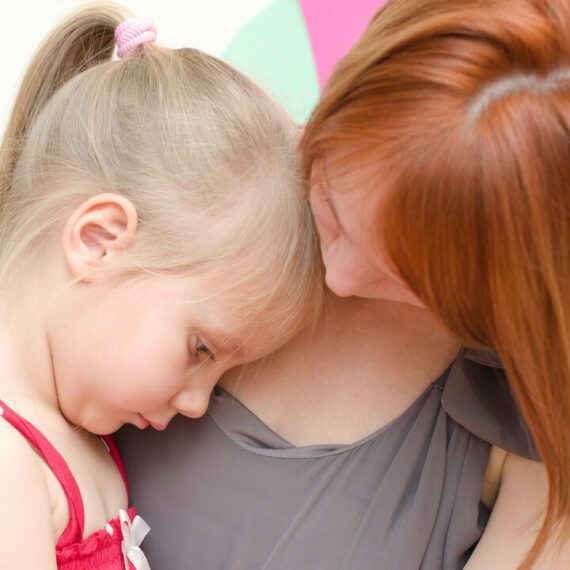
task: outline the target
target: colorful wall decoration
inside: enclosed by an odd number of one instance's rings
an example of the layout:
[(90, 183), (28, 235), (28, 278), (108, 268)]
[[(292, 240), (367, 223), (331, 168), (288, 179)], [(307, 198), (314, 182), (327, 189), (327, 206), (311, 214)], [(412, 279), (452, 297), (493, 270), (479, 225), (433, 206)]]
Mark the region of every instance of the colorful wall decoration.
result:
[(226, 60), (250, 75), (271, 92), (282, 102), (297, 122), (302, 123), (306, 120), (318, 97), (320, 88), (324, 85), (334, 65), (348, 50), (365, 28), (372, 16), (387, 0), (276, 0), (251, 19), (229, 43), (223, 54)]
[[(297, 122), (303, 123), (310, 113), (333, 66), (346, 52), (362, 32), (370, 18), (388, 0), (207, 0), (188, 0), (182, 3), (177, 0), (118, 0), (135, 14), (153, 20), (159, 29), (159, 43), (171, 47), (192, 46), (222, 57), (252, 76), (282, 102)], [(0, 69), (0, 133), (4, 128), (22, 76), (41, 40), (57, 22), (71, 11), (84, 4), (87, 0), (21, 0), (4, 12), (7, 24), (0, 40), (0, 47), (6, 56)], [(30, 21), (30, 12), (38, 16)]]

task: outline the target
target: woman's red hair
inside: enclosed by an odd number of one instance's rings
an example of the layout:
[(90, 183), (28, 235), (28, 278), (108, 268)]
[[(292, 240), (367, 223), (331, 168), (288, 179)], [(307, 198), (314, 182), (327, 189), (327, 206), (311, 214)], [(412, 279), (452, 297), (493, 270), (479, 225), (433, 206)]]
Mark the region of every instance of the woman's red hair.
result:
[(355, 170), (364, 164), (377, 166), (377, 181), (384, 194), (375, 239), (409, 287), (467, 345), (495, 349), (502, 359), (516, 399), (532, 433), (548, 474), (550, 492), (546, 517), (539, 535), (522, 568), (531, 568), (552, 532), (570, 528), (570, 2), (563, 0), (393, 0), (375, 16), (363, 36), (335, 70), (301, 140), (307, 174), (315, 158), (341, 148), (344, 166)]

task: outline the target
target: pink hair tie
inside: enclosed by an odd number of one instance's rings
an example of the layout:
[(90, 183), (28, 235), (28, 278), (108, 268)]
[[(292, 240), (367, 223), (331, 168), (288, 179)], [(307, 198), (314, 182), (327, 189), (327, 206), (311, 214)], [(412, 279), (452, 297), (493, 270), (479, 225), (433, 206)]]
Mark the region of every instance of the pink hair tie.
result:
[(125, 57), (134, 51), (135, 48), (144, 43), (156, 41), (157, 33), (156, 27), (150, 21), (141, 19), (131, 19), (123, 22), (116, 27), (114, 35), (118, 48), (117, 54), (119, 58)]

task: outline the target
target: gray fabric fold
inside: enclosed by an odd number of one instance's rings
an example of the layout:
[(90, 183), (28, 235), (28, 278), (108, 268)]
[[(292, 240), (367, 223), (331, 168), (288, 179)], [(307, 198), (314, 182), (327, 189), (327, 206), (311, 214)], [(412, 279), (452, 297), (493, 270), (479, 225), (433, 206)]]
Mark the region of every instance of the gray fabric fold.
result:
[(117, 436), (130, 481), (133, 503), (153, 528), (144, 546), (152, 567), (161, 570), (456, 570), (463, 567), (483, 532), (490, 513), (479, 501), (491, 442), (528, 456), (533, 448), (499, 368), (470, 360), (462, 353), (449, 369), (426, 389), (406, 411), (376, 432), (351, 445), (324, 445), (296, 448), (273, 431), (232, 396), (219, 388), (215, 391), (208, 414), (198, 421), (178, 417), (165, 432), (142, 432), (126, 426)]

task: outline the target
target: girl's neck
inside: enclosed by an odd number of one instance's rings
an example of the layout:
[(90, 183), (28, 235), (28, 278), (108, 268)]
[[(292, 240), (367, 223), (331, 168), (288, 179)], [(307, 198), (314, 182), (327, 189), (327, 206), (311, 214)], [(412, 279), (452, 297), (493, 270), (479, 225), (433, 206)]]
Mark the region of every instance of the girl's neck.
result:
[(14, 305), (14, 299), (9, 305), (5, 296), (0, 297), (0, 376), (0, 398), (23, 413), (60, 414), (50, 355), (49, 345), (42, 312), (34, 302), (34, 297), (18, 295), (20, 302)]

